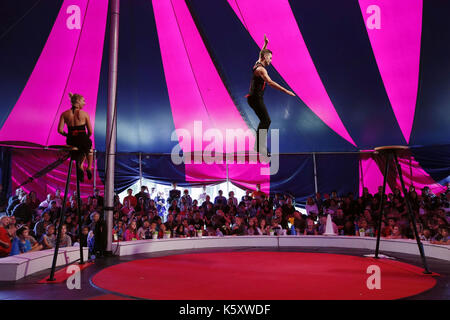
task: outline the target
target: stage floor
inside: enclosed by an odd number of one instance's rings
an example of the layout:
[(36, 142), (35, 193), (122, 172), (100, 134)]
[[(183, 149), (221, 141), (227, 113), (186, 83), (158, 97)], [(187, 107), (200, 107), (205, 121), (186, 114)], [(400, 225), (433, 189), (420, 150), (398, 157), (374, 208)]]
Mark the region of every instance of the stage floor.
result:
[[(40, 272), (16, 282), (1, 282), (0, 299), (13, 300), (105, 300), (128, 299), (177, 300), (267, 300), (342, 299), (346, 300), (375, 299), (413, 299), (450, 300), (449, 276), (450, 272), (450, 262), (428, 258), (429, 269), (440, 276), (423, 275), (420, 257), (398, 253), (380, 252), (396, 260), (386, 259), (377, 260), (363, 256), (374, 252), (368, 250), (328, 248), (284, 248), (280, 250), (255, 248), (222, 249), (183, 250), (119, 257), (115, 256), (97, 259), (94, 264), (81, 271), (81, 289), (69, 290), (65, 281), (50, 284), (38, 283), (49, 275), (49, 270)], [(376, 265), (380, 267), (380, 279), (381, 289), (370, 290), (367, 286), (367, 279), (372, 275), (366, 271), (369, 265)]]

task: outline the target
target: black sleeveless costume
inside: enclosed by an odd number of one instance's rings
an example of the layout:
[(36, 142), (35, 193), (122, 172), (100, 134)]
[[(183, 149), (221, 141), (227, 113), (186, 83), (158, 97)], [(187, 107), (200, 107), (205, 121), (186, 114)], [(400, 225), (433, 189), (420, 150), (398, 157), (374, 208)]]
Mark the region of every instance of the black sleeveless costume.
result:
[(256, 135), (257, 141), (256, 140), (258, 150), (259, 152), (259, 140), (260, 136), (259, 131), (260, 129), (264, 129), (268, 130), (271, 122), (271, 120), (269, 116), (263, 99), (264, 91), (266, 83), (262, 77), (255, 75), (255, 71), (258, 67), (263, 66), (258, 60), (252, 70), (253, 74), (251, 81), (250, 88), (250, 93), (246, 96), (249, 106), (254, 110), (260, 121), (258, 126)]
[(81, 125), (79, 126), (74, 126), (72, 127), (68, 126), (68, 134), (66, 139), (66, 143), (69, 145), (74, 146), (78, 148), (80, 153), (85, 154), (87, 157), (92, 147), (92, 142), (88, 135), (87, 134), (86, 129), (86, 125)]

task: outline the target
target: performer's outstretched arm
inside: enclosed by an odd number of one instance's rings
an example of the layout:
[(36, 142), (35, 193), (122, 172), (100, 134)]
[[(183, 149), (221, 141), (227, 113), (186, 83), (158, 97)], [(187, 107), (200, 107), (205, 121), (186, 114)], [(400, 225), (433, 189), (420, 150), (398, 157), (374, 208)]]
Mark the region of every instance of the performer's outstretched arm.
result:
[(266, 36), (265, 34), (264, 37), (264, 45), (262, 49), (263, 50), (267, 48), (267, 46), (268, 42), (269, 42), (267, 37)]
[(287, 89), (286, 89), (271, 79), (268, 74), (266, 69), (261, 67), (259, 67), (256, 71), (257, 74), (262, 77), (267, 84), (276, 89), (292, 96), (295, 96), (295, 94), (291, 91)]

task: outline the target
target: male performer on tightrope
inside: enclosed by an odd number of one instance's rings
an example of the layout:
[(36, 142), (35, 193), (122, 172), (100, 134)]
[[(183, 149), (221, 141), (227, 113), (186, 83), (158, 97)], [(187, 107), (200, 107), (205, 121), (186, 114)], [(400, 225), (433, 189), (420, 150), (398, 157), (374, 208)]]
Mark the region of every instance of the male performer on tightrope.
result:
[[(267, 134), (271, 121), (264, 103), (263, 96), (266, 83), (272, 87), (290, 95), (295, 96), (293, 92), (284, 88), (272, 80), (270, 78), (265, 67), (271, 64), (272, 52), (267, 49), (268, 40), (265, 34), (264, 45), (259, 55), (259, 59), (255, 64), (253, 68), (253, 75), (250, 86), (250, 91), (247, 97), (248, 103), (260, 120), (257, 130), (256, 137), (255, 150), (264, 154), (267, 154)], [(262, 149), (259, 148), (259, 142), (262, 138), (263, 144)], [(268, 130), (264, 133), (259, 131), (262, 129)]]

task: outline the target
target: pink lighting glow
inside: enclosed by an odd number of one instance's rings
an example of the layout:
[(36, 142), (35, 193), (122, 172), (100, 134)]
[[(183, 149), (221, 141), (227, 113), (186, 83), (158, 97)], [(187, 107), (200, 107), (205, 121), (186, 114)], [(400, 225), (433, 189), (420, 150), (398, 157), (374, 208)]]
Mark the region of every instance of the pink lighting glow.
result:
[[(422, 0), (359, 0), (361, 11), (380, 73), (388, 96), (395, 115), (407, 143), (409, 143), (414, 117), (418, 87), (420, 54), (422, 22), (422, 11), (423, 5)], [(379, 15), (379, 29), (372, 27), (372, 19), (377, 17), (373, 15)], [(379, 12), (368, 10), (369, 6), (378, 6)]]
[[(193, 136), (195, 120), (201, 122), (201, 132), (203, 137), (208, 130), (216, 129), (226, 138), (226, 129), (241, 129), (245, 132), (248, 128), (228, 93), (210, 57), (186, 5), (184, 0), (152, 0), (164, 70), (174, 122), (176, 129), (185, 129)], [(185, 164), (186, 181), (219, 180), (225, 180), (227, 176), (226, 164)], [(250, 179), (253, 184), (261, 182), (261, 188), (265, 191), (269, 191), (269, 176), (260, 176), (260, 169), (268, 165), (259, 164), (228, 164), (228, 178), (232, 179), (239, 175), (244, 175)], [(184, 140), (179, 142), (183, 150), (198, 151), (204, 151), (209, 142), (202, 141), (188, 145)], [(255, 140), (253, 136), (250, 140), (250, 145), (233, 151), (247, 151), (253, 148)], [(224, 144), (224, 151), (230, 151)]]
[(318, 74), (291, 9), (288, 0), (227, 0), (252, 37), (258, 45), (263, 45), (264, 33), (269, 39), (268, 49), (273, 50), (273, 57), (272, 64), (302, 101), (328, 126), (351, 144), (356, 145), (344, 126), (329, 97)]

